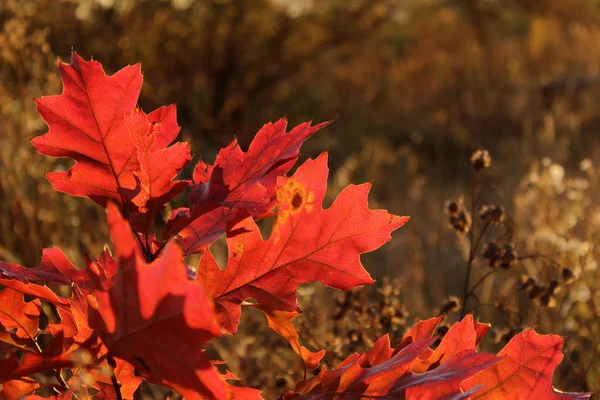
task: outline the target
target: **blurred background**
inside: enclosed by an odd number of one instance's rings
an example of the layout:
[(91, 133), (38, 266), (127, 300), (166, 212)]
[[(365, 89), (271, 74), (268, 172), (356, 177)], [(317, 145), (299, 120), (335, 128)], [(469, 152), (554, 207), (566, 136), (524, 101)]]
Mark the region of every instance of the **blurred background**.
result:
[[(413, 218), (383, 249), (363, 257), (363, 263), (379, 284), (344, 295), (320, 286), (306, 286), (299, 295), (306, 311), (297, 324), (304, 341), (313, 348), (328, 348), (325, 365), (334, 365), (352, 351), (363, 349), (388, 330), (397, 338), (414, 322), (447, 311), (449, 323), (459, 318), (452, 294), (461, 304), (470, 249), (473, 253), (471, 284), (488, 273), (466, 308), (496, 328), (482, 346), (495, 351), (524, 326), (567, 336), (564, 361), (555, 377), (555, 385), (564, 390), (599, 389), (600, 366), (595, 357), (600, 340), (600, 272), (597, 267), (600, 183), (600, 0), (22, 0), (0, 0), (0, 259), (36, 266), (43, 247), (58, 246), (80, 266), (85, 251), (95, 257), (108, 240), (103, 210), (90, 202), (55, 192), (43, 174), (70, 167), (70, 160), (54, 160), (38, 155), (28, 140), (48, 130), (35, 110), (33, 98), (62, 92), (56, 60), (69, 61), (72, 48), (86, 59), (93, 57), (111, 74), (127, 64), (143, 62), (144, 81), (139, 105), (147, 111), (176, 101), (182, 140), (190, 140), (195, 158), (212, 162), (217, 151), (236, 136), (245, 149), (262, 124), (287, 115), (290, 127), (306, 120), (335, 120), (303, 146), (302, 159), (330, 150), (330, 201), (348, 183), (373, 182), (370, 205)], [(266, 398), (302, 378), (302, 369), (284, 341), (271, 332), (259, 312), (245, 311), (243, 324), (252, 335), (239, 334), (213, 345), (245, 384), (265, 389)], [(488, 242), (513, 246), (515, 261), (499, 269), (483, 252)], [(476, 204), (502, 207), (502, 221), (489, 221), (471, 206), (473, 184), (477, 175)], [(469, 157), (478, 149), (487, 149), (492, 159), (489, 168), (476, 172)], [(448, 199), (459, 205), (466, 230), (457, 225), (457, 212), (447, 210)], [(468, 231), (474, 224), (475, 240), (485, 230), (477, 247)]]

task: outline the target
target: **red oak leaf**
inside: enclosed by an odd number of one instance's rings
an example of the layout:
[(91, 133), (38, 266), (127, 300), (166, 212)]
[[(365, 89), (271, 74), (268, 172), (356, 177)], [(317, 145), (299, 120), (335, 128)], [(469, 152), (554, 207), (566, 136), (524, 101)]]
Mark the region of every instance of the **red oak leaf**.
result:
[(515, 336), (498, 354), (502, 358), (500, 362), (477, 375), (461, 386), (466, 389), (473, 385), (481, 385), (482, 389), (475, 394), (471, 399), (514, 399), (519, 398), (528, 399), (587, 399), (592, 394), (584, 393), (568, 393), (556, 391), (552, 385), (552, 376), (555, 369), (563, 359), (562, 349), (564, 341), (562, 337), (555, 335), (541, 335), (530, 329)]
[(51, 290), (46, 286), (38, 285), (33, 283), (25, 282), (13, 279), (0, 279), (0, 285), (7, 287), (24, 294), (30, 295), (49, 302), (55, 305), (68, 305), (68, 300), (64, 298), (58, 296)]
[[(294, 391), (289, 391), (282, 396), (282, 400), (301, 399), (324, 399), (357, 400), (366, 398), (425, 399), (438, 399), (443, 397), (458, 398), (464, 394), (460, 387), (461, 382), (498, 361), (498, 357), (488, 354), (479, 354), (469, 351), (456, 354), (445, 363), (425, 373), (416, 374), (411, 371), (410, 365), (435, 339), (424, 339), (410, 344), (386, 360), (380, 359), (381, 363), (374, 365), (369, 365), (370, 352), (349, 357), (335, 370), (322, 370), (319, 375), (307, 381), (300, 382)], [(381, 354), (379, 348), (376, 353)]]
[[(68, 300), (68, 306), (64, 305), (57, 306), (57, 310), (61, 320), (60, 324), (51, 323), (48, 327), (49, 331), (55, 336), (61, 331), (65, 339), (65, 349), (69, 348), (72, 344), (84, 345), (95, 333), (93, 329), (89, 326), (88, 321), (89, 308), (90, 302), (95, 305), (95, 298), (90, 295), (90, 291), (85, 291), (75, 285), (71, 296)], [(92, 345), (96, 343), (88, 343)]]
[(411, 365), (412, 371), (416, 373), (422, 373), (428, 371), (432, 366), (442, 364), (457, 354), (466, 351), (475, 352), (476, 348), (476, 333), (472, 315), (468, 314), (462, 321), (455, 324), (450, 328), (437, 348), (425, 359), (417, 358)]
[(393, 353), (398, 352), (406, 346), (417, 341), (431, 338), (442, 319), (442, 316), (437, 317), (425, 320), (421, 320), (418, 322), (405, 334)]
[(24, 378), (22, 379), (17, 379), (5, 382), (1, 384), (0, 395), (0, 399), (19, 399), (26, 396), (30, 395), (41, 386), (34, 380), (30, 378)]
[(499, 358), (491, 354), (483, 353), (478, 353), (469, 350), (452, 355), (440, 365), (435, 368), (423, 373), (413, 375), (408, 378), (401, 384), (397, 384), (395, 390), (389, 393), (399, 398), (404, 393), (406, 400), (434, 400), (467, 399), (482, 388), (479, 386), (474, 386), (471, 390), (464, 392), (460, 386), (463, 381), (492, 366), (498, 362)]
[(269, 327), (281, 336), (289, 341), (293, 349), (302, 359), (305, 369), (310, 371), (318, 368), (320, 360), (322, 359), (325, 354), (325, 350), (321, 350), (317, 352), (312, 352), (307, 348), (301, 345), (299, 341), (299, 336), (294, 327), (291, 320), (301, 312), (299, 311), (283, 311), (271, 310), (261, 304), (254, 304), (253, 306), (263, 311), (267, 317)]
[[(131, 115), (124, 117), (132, 141), (136, 147), (139, 170), (134, 172), (135, 177), (141, 187), (129, 196), (136, 205), (141, 213), (149, 213), (154, 215), (160, 212), (165, 204), (187, 187), (187, 181), (171, 181), (191, 159), (189, 146), (185, 143), (177, 143), (167, 148), (161, 147), (157, 140), (161, 137), (162, 123), (152, 119), (152, 113), (149, 117), (137, 107)], [(179, 130), (178, 126), (175, 132), (175, 137)]]
[[(133, 399), (134, 393), (143, 380), (142, 378), (134, 375), (134, 366), (127, 362), (119, 359), (115, 359), (116, 365), (112, 372), (116, 378), (120, 386), (121, 395), (124, 400)], [(104, 373), (103, 370), (97, 368), (91, 371), (91, 374), (95, 381), (91, 386), (99, 390), (99, 394), (96, 394), (95, 399), (115, 399), (116, 396), (111, 377)]]
[(488, 323), (482, 323), (478, 321), (474, 321), (476, 334), (476, 346), (480, 346), (479, 345), (484, 337), (488, 332), (492, 326)]
[[(73, 52), (71, 64), (59, 63), (58, 67), (64, 86), (62, 95), (42, 97), (36, 100), (38, 112), (49, 126), (49, 133), (31, 140), (40, 154), (56, 157), (66, 157), (74, 159), (76, 163), (69, 171), (48, 173), (47, 177), (56, 190), (76, 196), (87, 197), (104, 206), (109, 200), (127, 208), (132, 200), (138, 207), (130, 206), (132, 212), (141, 212), (148, 221), (160, 206), (156, 204), (170, 198), (186, 187), (185, 183), (170, 183), (178, 170), (189, 161), (186, 144), (178, 144), (170, 148), (164, 149), (177, 136), (179, 129), (175, 121), (175, 106), (164, 107), (150, 113), (145, 127), (130, 120), (132, 129), (128, 129), (125, 117), (130, 115), (135, 108), (142, 83), (141, 65), (127, 66), (111, 76), (107, 76), (98, 62), (84, 60)], [(168, 165), (154, 165), (151, 169), (147, 162), (156, 160), (169, 161)], [(144, 180), (148, 178), (161, 180), (153, 183), (151, 193), (147, 192), (149, 185)], [(165, 169), (158, 172), (158, 166)]]
[(17, 379), (37, 373), (49, 371), (73, 366), (86, 357), (81, 357), (80, 354), (83, 350), (76, 350), (68, 352), (63, 351), (63, 336), (58, 334), (42, 352), (29, 352), (20, 358), (14, 353), (6, 358), (0, 359), (0, 383), (15, 379)]
[(47, 283), (60, 284), (69, 284), (74, 283), (84, 287), (91, 287), (91, 277), (87, 270), (78, 270), (73, 265), (59, 248), (56, 247), (51, 249), (43, 249), (41, 262), (38, 267), (30, 268), (26, 268), (17, 264), (11, 264), (0, 261), (0, 273), (10, 278), (21, 280), (39, 280)]
[(190, 209), (182, 208), (174, 211), (167, 227), (166, 236), (171, 236), (178, 233), (177, 240), (186, 255), (205, 251), (225, 230), (227, 221), (233, 217), (236, 209), (245, 209), (255, 218), (265, 215), (275, 204), (275, 189), (278, 177), (286, 174), (298, 159), (301, 144), (328, 123), (323, 123), (312, 126), (308, 123), (301, 124), (286, 133), (287, 119), (281, 119), (275, 123), (265, 124), (252, 141), (247, 152), (241, 150), (236, 140), (219, 152), (214, 166), (208, 165), (201, 161), (196, 166), (194, 170), (192, 190), (190, 194)]
[[(228, 392), (228, 400), (263, 400), (260, 390), (249, 388), (230, 385), (228, 382), (225, 382), (226, 388)], [(238, 380), (240, 379), (228, 370), (226, 373), (221, 376), (224, 381), (231, 380)], [(213, 361), (213, 365), (222, 364), (222, 362), (217, 362)]]
[(367, 206), (367, 197), (371, 185), (350, 186), (343, 190), (329, 209), (323, 210), (321, 205), (325, 194), (328, 170), (326, 152), (315, 160), (307, 160), (291, 178), (280, 177), (277, 186), (278, 216), (269, 239), (264, 241), (253, 219), (242, 212), (228, 227), (229, 260), (224, 271), (220, 270), (210, 252), (205, 252), (198, 266), (197, 282), (204, 287), (215, 303), (216, 315), (221, 326), (231, 334), (237, 330), (241, 303), (248, 298), (255, 298), (272, 310), (291, 311), (296, 310), (296, 289), (299, 284), (315, 281), (343, 290), (374, 282), (360, 263), (360, 254), (374, 250), (389, 240), (391, 232), (406, 223), (409, 218), (392, 215), (383, 210), (370, 210)]
[(6, 288), (0, 292), (0, 324), (0, 325), (8, 330), (14, 329), (17, 336), (21, 338), (29, 338), (33, 339), (36, 335), (38, 331), (38, 320), (40, 313), (41, 305), (38, 299), (28, 302), (24, 302), (24, 294), (10, 288)]
[(214, 203), (226, 206), (230, 208), (257, 208), (266, 206), (273, 201), (275, 194), (275, 186), (278, 177), (286, 174), (297, 160), (302, 143), (328, 123), (323, 123), (313, 126), (308, 122), (297, 126), (290, 132), (286, 133), (287, 119), (281, 119), (275, 123), (265, 124), (256, 135), (251, 143), (247, 152), (243, 152), (235, 139), (228, 147), (222, 149), (217, 156), (214, 166), (208, 166), (202, 162), (196, 167), (194, 175), (194, 184), (190, 197), (190, 203), (192, 207)]
[(211, 307), (202, 288), (187, 279), (187, 268), (183, 262), (181, 251), (174, 243), (169, 243), (161, 257), (151, 264), (146, 263), (128, 225), (115, 206), (108, 206), (108, 222), (115, 249), (117, 269), (112, 286), (107, 290), (95, 289), (98, 315), (92, 315), (89, 325), (103, 333), (103, 339), (109, 350), (109, 355), (132, 363), (140, 373), (150, 381), (174, 388), (186, 396), (197, 398), (199, 393), (218, 399), (226, 398), (226, 391), (222, 380), (204, 354), (202, 347), (204, 343), (220, 334), (219, 328), (214, 324)]
[(125, 67), (111, 76), (107, 76), (98, 62), (84, 60), (73, 51), (70, 65), (59, 62), (58, 68), (64, 85), (63, 94), (56, 96), (46, 96), (36, 100), (38, 111), (50, 128), (48, 133), (32, 140), (35, 147), (42, 154), (54, 157), (67, 157), (75, 159), (77, 163), (67, 172), (54, 172), (46, 175), (56, 190), (78, 196), (91, 198), (104, 206), (109, 199), (121, 203), (119, 188), (135, 188), (132, 171), (137, 169), (134, 146), (129, 136), (124, 118), (135, 108), (142, 83), (142, 76), (139, 64)]

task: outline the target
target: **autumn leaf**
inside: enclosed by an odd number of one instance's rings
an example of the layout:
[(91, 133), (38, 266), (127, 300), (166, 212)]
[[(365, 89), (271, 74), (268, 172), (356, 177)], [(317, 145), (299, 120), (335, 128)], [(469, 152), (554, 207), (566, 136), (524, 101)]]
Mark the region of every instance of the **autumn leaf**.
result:
[(299, 336), (294, 327), (291, 320), (301, 312), (299, 311), (285, 311), (271, 310), (265, 307), (261, 304), (254, 304), (253, 306), (264, 312), (267, 318), (269, 327), (281, 336), (289, 341), (293, 349), (301, 358), (304, 364), (305, 369), (310, 371), (318, 368), (320, 360), (322, 359), (325, 354), (325, 350), (321, 350), (317, 352), (313, 352), (299, 343)]
[[(163, 128), (163, 124), (155, 120), (152, 115), (148, 116), (137, 107), (131, 115), (124, 117), (132, 141), (136, 149), (139, 169), (133, 173), (138, 185), (129, 197), (138, 207), (139, 212), (154, 215), (160, 212), (165, 204), (187, 187), (187, 181), (171, 181), (178, 173), (191, 159), (189, 145), (180, 142), (166, 148), (157, 142)], [(175, 133), (167, 136), (173, 140), (179, 131), (175, 121)], [(165, 123), (165, 127), (174, 128)], [(174, 106), (172, 106), (173, 111), (170, 113), (174, 115)]]
[(277, 122), (265, 124), (259, 131), (251, 143), (247, 152), (241, 150), (236, 140), (220, 151), (213, 166), (200, 161), (194, 169), (192, 189), (189, 198), (190, 208), (181, 208), (174, 211), (167, 227), (167, 237), (177, 234), (177, 239), (185, 254), (201, 253), (225, 231), (227, 222), (235, 215), (237, 209), (246, 209), (250, 215), (256, 218), (271, 210), (275, 204), (275, 189), (278, 177), (286, 174), (298, 159), (300, 147), (306, 140), (324, 126), (327, 122), (311, 126), (309, 122), (301, 124), (286, 133), (287, 119), (281, 119)]
[(0, 309), (0, 325), (8, 330), (15, 330), (16, 335), (21, 338), (29, 338), (33, 339), (36, 335), (38, 331), (38, 320), (40, 313), (41, 305), (38, 299), (29, 302), (25, 302), (23, 293), (17, 291), (9, 288), (0, 291), (0, 303), (2, 306)]
[(204, 354), (202, 344), (221, 334), (218, 326), (214, 324), (211, 307), (202, 288), (188, 280), (186, 267), (183, 262), (181, 252), (174, 243), (169, 243), (161, 257), (151, 264), (146, 263), (128, 225), (115, 206), (109, 206), (108, 219), (111, 236), (114, 244), (117, 269), (112, 285), (109, 290), (96, 289), (95, 293), (97, 300), (97, 310), (91, 310), (90, 326), (100, 332), (111, 356), (128, 361), (149, 381), (170, 387), (191, 398), (196, 398), (200, 393), (216, 399), (226, 399), (226, 392), (222, 380)]
[(566, 393), (555, 390), (552, 385), (552, 374), (563, 358), (562, 350), (564, 339), (556, 335), (541, 335), (529, 328), (515, 336), (497, 355), (502, 358), (500, 362), (477, 375), (463, 385), (463, 389), (473, 385), (479, 385), (483, 387), (471, 399), (510, 399), (519, 398), (528, 399), (587, 399), (592, 394), (586, 393)]
[(75, 283), (83, 287), (91, 287), (92, 284), (90, 276), (86, 270), (79, 270), (73, 265), (59, 248), (55, 247), (51, 249), (43, 249), (41, 261), (38, 267), (27, 268), (17, 264), (12, 264), (0, 261), (0, 274), (13, 279), (24, 280), (37, 280), (55, 284), (68, 284)]
[(468, 314), (463, 320), (453, 325), (445, 335), (439, 346), (425, 359), (417, 359), (411, 365), (412, 371), (416, 373), (423, 373), (436, 364), (442, 364), (457, 354), (466, 351), (475, 352), (476, 348), (476, 333), (472, 315)]
[[(111, 373), (114, 374), (115, 377), (120, 386), (120, 392), (123, 399), (125, 400), (134, 398), (134, 393), (137, 389), (143, 380), (143, 379), (134, 375), (135, 369), (133, 365), (123, 360), (115, 359), (116, 364)], [(112, 399), (116, 398), (115, 389), (113, 385), (111, 377), (106, 372), (106, 367), (104, 368), (96, 368), (91, 371), (91, 375), (95, 381), (91, 386), (100, 391), (95, 397), (97, 399)]]
[(464, 352), (456, 354), (445, 363), (425, 373), (416, 374), (411, 371), (410, 364), (432, 344), (435, 339), (425, 339), (411, 343), (386, 360), (380, 359), (380, 363), (374, 365), (370, 364), (376, 357), (371, 353), (381, 354), (380, 348), (358, 355), (349, 356), (336, 370), (322, 370), (315, 378), (298, 383), (294, 391), (289, 391), (280, 398), (284, 400), (300, 399), (323, 400), (327, 399), (354, 400), (368, 398), (421, 399), (419, 398), (436, 399), (449, 395), (461, 395), (460, 383), (465, 379), (472, 376), (497, 361), (497, 357), (489, 354), (479, 354), (472, 352)]
[(5, 399), (19, 399), (23, 397), (27, 396), (31, 394), (41, 386), (34, 380), (30, 378), (24, 378), (22, 379), (17, 379), (8, 381), (0, 384), (0, 398)]
[(22, 281), (14, 279), (0, 279), (0, 285), (7, 287), (24, 294), (30, 295), (49, 302), (50, 303), (56, 305), (67, 305), (69, 300), (58, 296), (46, 286), (36, 284), (25, 281)]
[[(164, 148), (178, 136), (179, 128), (176, 123), (175, 106), (163, 107), (147, 115), (148, 125), (144, 127), (131, 120), (132, 132), (128, 128), (125, 118), (135, 110), (142, 83), (141, 65), (127, 66), (111, 76), (106, 75), (100, 63), (93, 61), (85, 61), (73, 51), (71, 64), (59, 63), (58, 67), (63, 83), (63, 94), (55, 96), (46, 96), (36, 100), (38, 112), (49, 126), (49, 133), (31, 140), (38, 152), (47, 156), (73, 158), (77, 163), (66, 172), (53, 172), (46, 175), (56, 190), (76, 196), (90, 198), (104, 207), (109, 200), (127, 208), (131, 200), (138, 206), (130, 211), (148, 214), (147, 219), (157, 210), (159, 202), (170, 198), (186, 187), (185, 183), (170, 183), (179, 169), (189, 161), (189, 155), (186, 151), (187, 145), (180, 143), (171, 148)], [(149, 194), (146, 179), (149, 175), (151, 179), (160, 179)], [(169, 165), (155, 165), (150, 169), (148, 162), (156, 159), (169, 161)], [(134, 113), (136, 119), (142, 115)]]
[(72, 366), (78, 363), (82, 358), (79, 354), (81, 350), (75, 350), (68, 352), (63, 352), (63, 339), (62, 335), (58, 335), (53, 338), (48, 346), (41, 353), (40, 350), (28, 352), (21, 357), (14, 353), (5, 358), (0, 359), (0, 383), (39, 373)]
[(216, 316), (221, 326), (231, 334), (237, 330), (240, 312), (240, 304), (248, 298), (255, 298), (271, 310), (292, 311), (296, 309), (296, 289), (299, 284), (316, 281), (341, 290), (348, 290), (357, 286), (374, 282), (360, 263), (360, 254), (374, 250), (389, 240), (391, 232), (406, 223), (408, 217), (394, 216), (383, 210), (370, 210), (367, 206), (367, 197), (371, 185), (350, 186), (343, 190), (329, 209), (323, 210), (322, 205), (327, 183), (327, 152), (314, 160), (307, 160), (291, 178), (280, 177), (277, 186), (278, 215), (269, 239), (264, 241), (253, 219), (242, 211), (228, 227), (228, 238), (229, 258), (225, 270), (221, 271), (209, 251), (200, 260), (196, 282), (203, 286), (215, 305)]

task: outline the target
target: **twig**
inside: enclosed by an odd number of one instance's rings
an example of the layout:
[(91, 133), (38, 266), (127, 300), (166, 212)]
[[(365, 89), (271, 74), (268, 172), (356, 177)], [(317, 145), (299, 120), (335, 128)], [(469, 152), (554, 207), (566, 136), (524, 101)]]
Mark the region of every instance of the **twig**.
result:
[(465, 279), (465, 283), (463, 293), (463, 298), (461, 312), (461, 320), (464, 316), (464, 312), (466, 308), (466, 305), (468, 298), (470, 278), (474, 256), (476, 250), (474, 247), (474, 237), (475, 223), (474, 212), (477, 200), (476, 196), (476, 192), (477, 186), (479, 182), (479, 175), (477, 171), (473, 183), (472, 187), (471, 200), (471, 210), (470, 210), (472, 222), (471, 223), (471, 228), (469, 232), (469, 239), (470, 243), (469, 256), (467, 263), (467, 270)]
[(487, 278), (499, 270), (499, 268), (494, 268), (489, 271), (482, 276), (480, 278), (470, 289), (467, 295), (467, 299), (473, 296), (475, 291), (484, 281)]
[(115, 374), (116, 363), (113, 357), (109, 356), (107, 358), (108, 365), (109, 364), (113, 370), (112, 372), (113, 372), (111, 376), (111, 381), (115, 391), (116, 396), (116, 400), (123, 400), (120, 388), (121, 386), (118, 381)]

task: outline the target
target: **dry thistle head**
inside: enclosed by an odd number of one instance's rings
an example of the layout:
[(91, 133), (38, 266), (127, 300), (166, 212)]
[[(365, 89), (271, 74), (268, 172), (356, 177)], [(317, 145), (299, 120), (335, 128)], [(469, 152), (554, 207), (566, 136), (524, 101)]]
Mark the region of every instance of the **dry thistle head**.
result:
[(471, 158), (471, 161), (475, 170), (479, 171), (489, 167), (491, 164), (491, 158), (488, 151), (484, 149), (481, 149), (474, 152)]
[(496, 225), (502, 225), (504, 221), (505, 213), (503, 206), (490, 205), (486, 205), (481, 207), (479, 216), (481, 220), (490, 222)]

